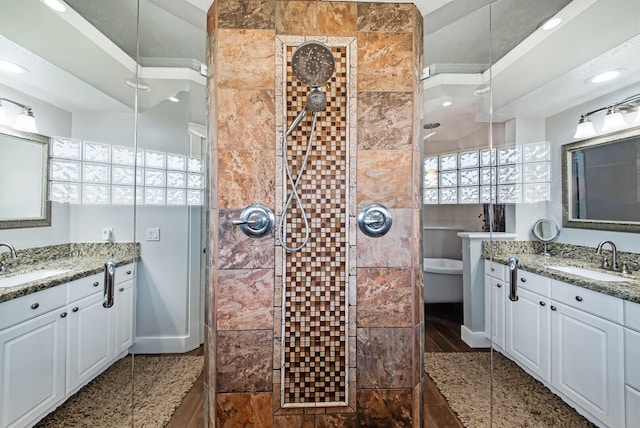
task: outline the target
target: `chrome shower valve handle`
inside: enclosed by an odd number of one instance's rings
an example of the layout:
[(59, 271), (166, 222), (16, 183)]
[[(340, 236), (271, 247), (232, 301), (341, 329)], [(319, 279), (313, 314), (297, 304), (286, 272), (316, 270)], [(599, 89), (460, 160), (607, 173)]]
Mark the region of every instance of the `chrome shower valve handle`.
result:
[(365, 235), (372, 237), (379, 237), (385, 235), (391, 228), (393, 221), (390, 211), (384, 206), (379, 204), (369, 204), (362, 208), (357, 218), (358, 226)]
[(275, 217), (271, 209), (261, 204), (253, 204), (248, 206), (242, 211), (239, 219), (231, 221), (234, 226), (240, 226), (242, 232), (251, 237), (261, 237), (266, 235), (272, 231), (275, 223)]

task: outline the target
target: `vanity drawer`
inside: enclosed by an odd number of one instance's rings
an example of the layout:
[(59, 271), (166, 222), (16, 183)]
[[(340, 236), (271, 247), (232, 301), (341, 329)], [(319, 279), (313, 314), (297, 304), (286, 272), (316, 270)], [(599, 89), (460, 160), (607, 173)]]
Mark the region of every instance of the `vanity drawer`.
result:
[(506, 265), (493, 261), (489, 260), (485, 260), (485, 274), (497, 279), (504, 282), (507, 269)]
[(117, 285), (123, 282), (127, 281), (131, 279), (135, 276), (135, 272), (134, 263), (129, 264), (117, 267), (116, 270), (115, 281)]
[(43, 314), (65, 305), (66, 289), (64, 285), (60, 285), (41, 291), (0, 303), (0, 330)]
[(67, 283), (67, 303), (89, 296), (94, 293), (99, 292), (103, 292), (104, 288), (104, 273), (99, 273), (76, 280)]
[(622, 299), (580, 287), (555, 280), (552, 280), (551, 291), (551, 298), (554, 300), (595, 315), (609, 320), (622, 325), (623, 323), (623, 303)]
[(638, 357), (640, 354), (640, 333), (624, 328), (625, 354), (625, 383), (639, 390), (640, 390), (640, 366), (638, 363)]
[(551, 280), (550, 278), (544, 277), (536, 274), (521, 270), (518, 270), (518, 274), (517, 287), (525, 289), (536, 293), (546, 297), (550, 297)]
[(626, 327), (639, 331), (640, 331), (640, 304), (625, 300), (624, 302), (625, 324)]

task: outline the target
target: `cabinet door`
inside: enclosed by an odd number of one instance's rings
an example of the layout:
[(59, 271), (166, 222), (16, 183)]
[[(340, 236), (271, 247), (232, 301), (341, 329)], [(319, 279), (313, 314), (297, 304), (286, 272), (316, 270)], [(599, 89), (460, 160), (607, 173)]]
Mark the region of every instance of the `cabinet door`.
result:
[(624, 423), (623, 327), (606, 320), (552, 301), (552, 384), (560, 392), (597, 418), (609, 427), (621, 427)]
[(53, 406), (65, 396), (65, 334), (66, 318), (60, 316), (66, 316), (64, 309), (59, 309), (47, 313), (0, 332), (0, 427), (5, 428), (9, 427), (13, 428), (29, 426), (37, 419), (43, 416)]
[(485, 292), (486, 296), (485, 303), (485, 330), (492, 343), (492, 347), (501, 350), (504, 348), (504, 342), (505, 332), (504, 328), (505, 308), (505, 288), (503, 282), (490, 276), (485, 276)]
[(114, 305), (115, 313), (115, 354), (117, 355), (129, 349), (133, 345), (134, 329), (133, 321), (134, 319), (134, 295), (133, 280), (129, 280), (116, 286), (115, 301)]
[(521, 288), (518, 291), (518, 300), (514, 302), (507, 298), (506, 303), (505, 340), (505, 352), (513, 358), (522, 366), (527, 368), (545, 381), (550, 381), (550, 326), (551, 312), (549, 308), (549, 299)]
[(112, 309), (103, 308), (103, 293), (96, 293), (88, 297), (68, 305), (69, 317), (67, 327), (67, 385), (66, 392), (69, 393), (77, 387), (86, 383), (95, 377), (110, 361), (112, 357), (112, 322), (109, 314)]

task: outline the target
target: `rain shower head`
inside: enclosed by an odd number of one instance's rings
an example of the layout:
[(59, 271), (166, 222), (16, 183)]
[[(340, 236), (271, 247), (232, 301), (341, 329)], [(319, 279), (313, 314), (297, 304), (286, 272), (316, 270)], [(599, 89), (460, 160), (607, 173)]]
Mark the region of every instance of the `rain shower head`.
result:
[(292, 59), (292, 69), (294, 74), (299, 81), (310, 87), (315, 88), (319, 87), (330, 79), (335, 69), (335, 59), (329, 47), (322, 43), (317, 41), (308, 41), (299, 45), (293, 54)]

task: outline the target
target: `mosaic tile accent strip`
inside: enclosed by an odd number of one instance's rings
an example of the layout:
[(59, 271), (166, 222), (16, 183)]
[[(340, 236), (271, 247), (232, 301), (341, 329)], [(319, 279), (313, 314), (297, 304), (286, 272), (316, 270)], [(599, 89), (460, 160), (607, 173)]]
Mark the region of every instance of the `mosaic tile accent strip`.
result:
[[(301, 195), (311, 226), (311, 235), (307, 246), (298, 252), (285, 254), (283, 273), (283, 313), (281, 403), (282, 407), (316, 407), (346, 405), (348, 384), (347, 319), (349, 194), (348, 87), (348, 46), (330, 47), (336, 60), (336, 69), (329, 83), (323, 87), (327, 94), (327, 110), (318, 114), (315, 138), (307, 167), (300, 182)], [(287, 63), (285, 83), (286, 87), (284, 102), (287, 122), (291, 123), (306, 103), (306, 96), (309, 89), (293, 76), (290, 63), (295, 46), (285, 46)], [(289, 160), (295, 180), (305, 153), (311, 128), (311, 113), (287, 140)], [(287, 213), (288, 226), (286, 235), (290, 245), (298, 245), (304, 237), (304, 226), (299, 208), (295, 203)], [(287, 181), (283, 191), (290, 192)]]

